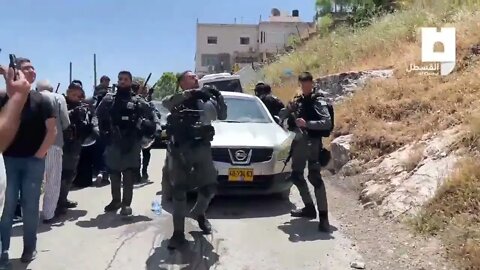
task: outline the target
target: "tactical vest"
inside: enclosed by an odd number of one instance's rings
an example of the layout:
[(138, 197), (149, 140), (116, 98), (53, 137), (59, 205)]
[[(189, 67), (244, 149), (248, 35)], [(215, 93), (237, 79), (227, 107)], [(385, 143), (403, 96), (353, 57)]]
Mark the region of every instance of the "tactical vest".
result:
[[(294, 101), (297, 105), (297, 118), (303, 118), (306, 122), (311, 121), (315, 121), (322, 120), (318, 114), (315, 109), (315, 103), (320, 96), (316, 94), (313, 94), (305, 98), (303, 95), (299, 95), (294, 98)], [(331, 131), (315, 130), (306, 128), (307, 133), (309, 137), (315, 138), (328, 137)]]
[(115, 130), (120, 131), (122, 137), (130, 137), (139, 135), (139, 122), (141, 114), (140, 110), (139, 101), (139, 97), (134, 95), (129, 98), (123, 97), (119, 97), (116, 93), (113, 97), (113, 102), (110, 111), (110, 116), (112, 125)]
[(187, 110), (198, 110), (197, 101), (196, 99), (190, 98), (178, 106), (175, 107), (167, 118), (166, 132), (169, 139), (175, 144), (207, 140), (209, 141), (213, 140), (214, 132), (213, 126), (205, 126), (200, 123), (200, 112), (190, 112)]

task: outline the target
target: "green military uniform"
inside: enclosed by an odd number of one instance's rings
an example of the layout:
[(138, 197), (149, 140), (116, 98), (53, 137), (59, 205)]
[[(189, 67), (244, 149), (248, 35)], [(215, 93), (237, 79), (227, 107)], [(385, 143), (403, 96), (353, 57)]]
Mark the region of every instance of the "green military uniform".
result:
[[(296, 136), (292, 144), (292, 172), (290, 178), (292, 182), (298, 189), (306, 208), (292, 211), (292, 216), (297, 217), (305, 217), (314, 219), (317, 215), (313, 201), (309, 191), (307, 183), (304, 177), (304, 171), (308, 162), (308, 180), (313, 185), (320, 219), (319, 230), (324, 231), (329, 230), (328, 213), (328, 207), (325, 186), (320, 173), (321, 166), (319, 160), (319, 152), (322, 147), (322, 136), (327, 132), (331, 130), (332, 124), (332, 120), (328, 110), (327, 103), (314, 93), (307, 96), (299, 95), (295, 97), (290, 107), (295, 108), (289, 126), (295, 125), (294, 119), (299, 118), (303, 118), (307, 123), (306, 128), (299, 129), (295, 128)], [(285, 114), (284, 111), (280, 114)]]
[[(171, 113), (167, 119), (167, 131), (169, 138), (167, 165), (168, 171), (168, 179), (171, 183), (173, 200), (173, 217), (174, 233), (168, 248), (176, 248), (185, 241), (184, 234), (184, 223), (187, 209), (186, 192), (195, 188), (198, 192), (196, 203), (189, 215), (197, 220), (201, 229), (206, 233), (211, 233), (210, 225), (205, 217), (205, 213), (211, 200), (215, 193), (217, 182), (217, 172), (213, 163), (210, 140), (213, 140), (214, 131), (210, 122), (216, 118), (222, 120), (226, 119), (226, 106), (220, 93), (216, 91), (216, 97), (203, 90), (196, 90), (197, 95), (188, 98), (183, 94), (175, 94), (164, 99), (162, 103)], [(195, 110), (198, 112), (189, 112), (185, 110)]]
[[(130, 91), (122, 90), (118, 90), (116, 94), (108, 93), (102, 100), (97, 109), (97, 116), (101, 135), (106, 139), (107, 143), (105, 154), (105, 161), (107, 166), (110, 171), (111, 181), (112, 202), (105, 209), (105, 211), (115, 211), (122, 207), (121, 214), (126, 215), (131, 214), (131, 210), (130, 205), (132, 201), (133, 193), (133, 185), (136, 178), (136, 169), (140, 167), (140, 153), (142, 148), (141, 143), (142, 137), (145, 133), (152, 134), (155, 132), (155, 116), (149, 105), (141, 98)], [(123, 199), (121, 195), (122, 176), (123, 174)]]

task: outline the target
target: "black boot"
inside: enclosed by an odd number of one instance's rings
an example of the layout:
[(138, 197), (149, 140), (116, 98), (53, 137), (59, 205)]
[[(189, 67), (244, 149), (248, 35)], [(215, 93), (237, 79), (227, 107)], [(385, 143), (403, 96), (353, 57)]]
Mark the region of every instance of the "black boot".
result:
[(197, 221), (200, 228), (203, 232), (205, 234), (211, 234), (212, 230), (212, 227), (210, 223), (207, 218), (203, 215), (202, 215), (197, 218)]
[(124, 216), (128, 216), (132, 215), (132, 210), (130, 206), (122, 206), (122, 208), (120, 212), (120, 215)]
[(122, 206), (120, 201), (112, 200), (110, 204), (106, 206), (104, 210), (106, 211), (104, 212), (114, 212), (121, 208), (121, 206)]
[(315, 219), (317, 216), (316, 210), (314, 204), (312, 203), (308, 203), (310, 204), (306, 204), (304, 208), (300, 209), (292, 210), (291, 212), (291, 216), (294, 217), (299, 217), (311, 219)]
[(167, 248), (172, 250), (180, 248), (182, 246), (187, 243), (184, 232), (180, 231), (174, 231), (172, 236), (169, 241), (168, 247)]
[(143, 168), (142, 171), (142, 181), (147, 182), (149, 180), (149, 176), (146, 168)]
[(328, 212), (326, 211), (319, 211), (319, 224), (318, 228), (320, 232), (329, 233), (331, 233), (329, 220), (328, 217)]

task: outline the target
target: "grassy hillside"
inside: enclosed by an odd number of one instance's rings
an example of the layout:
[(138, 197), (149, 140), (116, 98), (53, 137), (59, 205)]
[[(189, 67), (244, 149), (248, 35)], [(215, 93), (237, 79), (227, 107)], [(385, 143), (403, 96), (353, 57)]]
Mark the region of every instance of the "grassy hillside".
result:
[[(452, 1), (440, 1), (430, 1), (430, 6), (423, 8), (412, 8), (397, 12), (377, 20), (369, 27), (361, 29), (341, 29), (329, 35), (311, 40), (300, 49), (265, 68), (266, 80), (274, 82), (274, 92), (285, 101), (292, 97), (297, 90), (296, 79), (283, 77), (284, 69), (291, 69), (297, 74), (302, 71), (310, 71), (317, 77), (333, 73), (355, 70), (361, 70), (391, 67), (395, 68), (395, 78), (372, 82), (361, 91), (357, 92), (352, 98), (336, 106), (336, 119), (334, 136), (353, 134), (354, 138), (352, 150), (355, 157), (368, 160), (393, 151), (403, 145), (417, 140), (427, 133), (446, 129), (458, 125), (468, 126), (463, 144), (468, 147), (470, 154), (474, 155), (480, 143), (480, 121), (471, 115), (477, 115), (480, 107), (480, 57), (472, 53), (471, 47), (480, 43), (480, 6), (451, 5)], [(480, 269), (480, 174), (478, 170), (480, 163), (477, 158), (461, 162), (457, 172), (426, 207), (414, 226), (421, 232), (440, 236), (448, 247), (451, 255), (466, 265), (461, 268)], [(455, 72), (447, 76), (425, 76), (405, 72), (409, 65), (421, 63), (419, 26), (455, 26), (457, 34), (457, 64)]]

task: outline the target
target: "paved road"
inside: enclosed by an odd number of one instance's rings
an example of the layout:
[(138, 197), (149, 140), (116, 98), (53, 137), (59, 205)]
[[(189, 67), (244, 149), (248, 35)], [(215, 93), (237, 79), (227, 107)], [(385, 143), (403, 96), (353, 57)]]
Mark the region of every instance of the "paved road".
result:
[[(152, 199), (160, 189), (161, 171), (165, 154), (163, 150), (155, 150), (152, 154), (151, 177), (154, 183), (136, 188), (133, 203), (134, 216), (129, 220), (124, 220), (116, 215), (103, 213), (103, 207), (110, 201), (109, 187), (89, 188), (72, 192), (71, 198), (79, 202), (78, 208), (72, 211), (63, 222), (49, 226), (41, 224), (38, 237), (38, 258), (28, 265), (18, 263), (22, 248), (21, 223), (15, 226), (10, 255), (13, 260), (13, 269), (56, 270), (94, 270), (105, 269), (120, 270), (124, 269), (133, 270), (187, 269), (270, 270), (293, 269), (350, 269), (349, 262), (361, 258), (352, 248), (352, 244), (335, 229), (332, 235), (318, 233), (316, 223), (302, 220), (291, 220), (289, 213), (294, 204), (269, 197), (239, 198), (216, 198), (208, 213), (214, 228), (214, 234), (205, 237), (200, 233), (195, 221), (188, 219), (186, 225), (190, 243), (186, 250), (171, 252), (166, 249), (167, 240), (172, 232), (170, 209), (167, 204), (161, 216), (156, 216), (150, 209)], [(293, 188), (291, 198), (292, 203), (301, 205), (297, 190)], [(332, 226), (339, 227), (336, 220), (332, 219)]]

